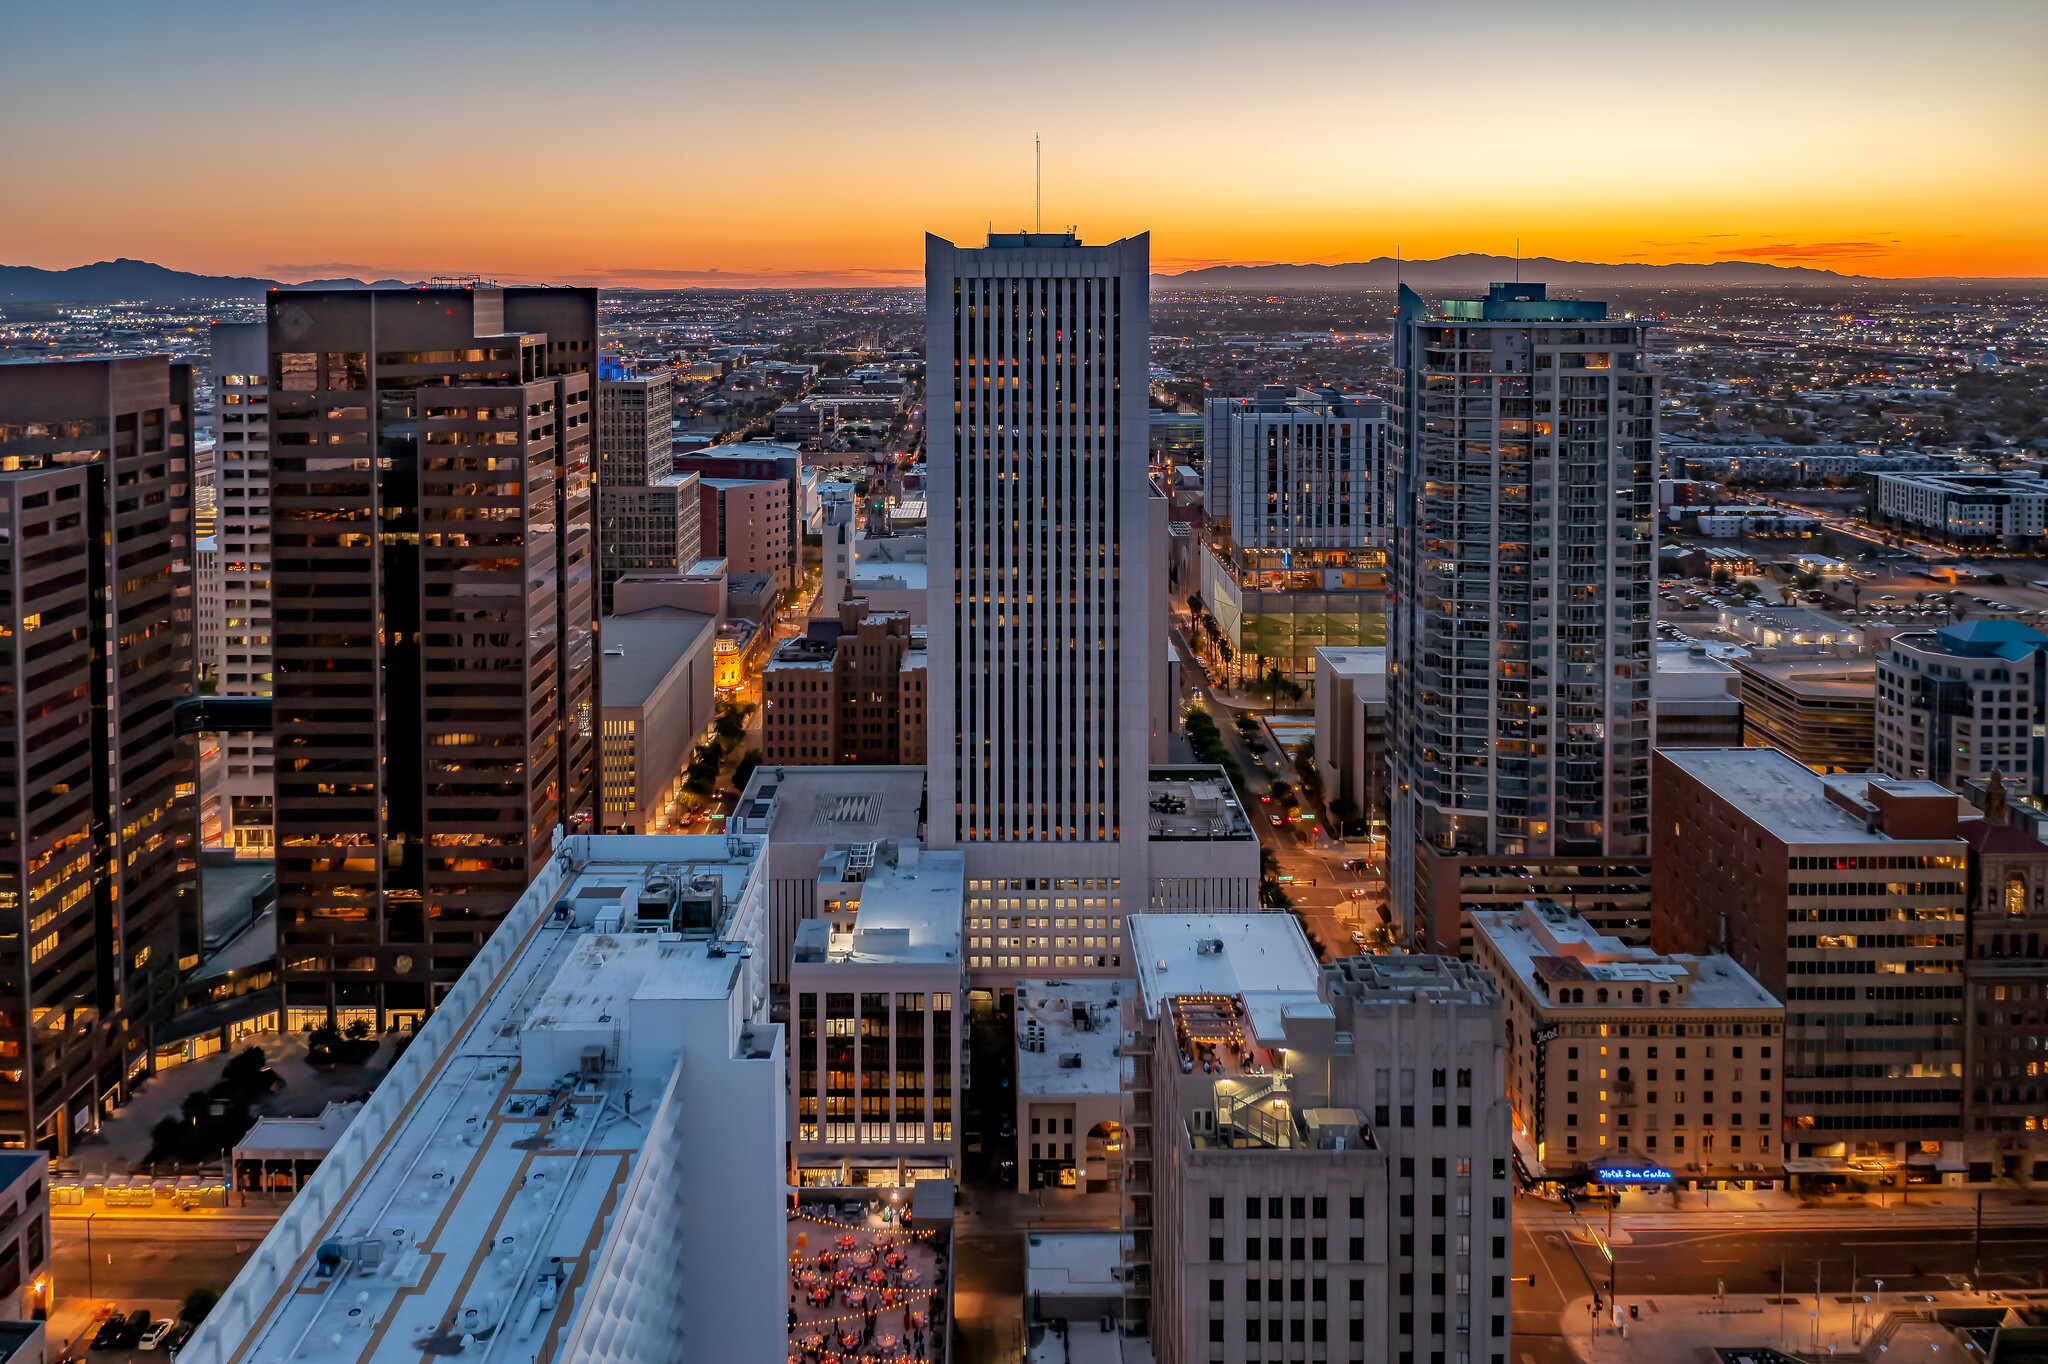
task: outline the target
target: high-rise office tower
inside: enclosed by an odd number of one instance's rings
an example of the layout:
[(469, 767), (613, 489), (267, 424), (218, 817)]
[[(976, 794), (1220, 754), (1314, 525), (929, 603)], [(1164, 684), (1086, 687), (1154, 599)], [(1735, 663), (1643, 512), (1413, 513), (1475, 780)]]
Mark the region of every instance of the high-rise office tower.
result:
[(1233, 650), (1227, 667), (1246, 677), (1269, 667), (1305, 679), (1314, 673), (1316, 648), (1384, 645), (1386, 547), (1391, 516), (1387, 459), (1387, 404), (1375, 398), (1328, 389), (1291, 389), (1276, 384), (1251, 397), (1210, 399), (1205, 406), (1204, 504), (1211, 530), (1201, 550), (1200, 593)]
[(573, 833), (595, 829), (598, 573), (592, 470), (597, 324), (594, 289), (456, 287), (270, 294), (268, 301), (272, 446), (279, 926), (288, 1027), (337, 1016), (385, 1025), (419, 1017), (457, 977), (548, 855), (556, 826)]
[(699, 479), (695, 474), (673, 472), (673, 383), (666, 373), (628, 377), (622, 367), (602, 366), (598, 386), (598, 481), (603, 611), (611, 613), (613, 583), (624, 574), (680, 574), (688, 571), (701, 554)]
[(169, 1020), (182, 950), (198, 950), (192, 745), (175, 734), (172, 705), (191, 694), (190, 471), (191, 368), (156, 356), (0, 365), (0, 560), (8, 585), (0, 623), (0, 915), (8, 941), (0, 960), (0, 1147), (38, 1146), (64, 1155), (149, 1066), (151, 1029)]
[[(264, 323), (214, 323), (210, 329), (215, 438), (211, 476), (214, 512), (211, 559), (201, 565), (201, 610), (212, 618), (204, 640), (213, 647), (198, 658), (202, 674), (213, 678), (218, 695), (261, 696), (271, 693), (271, 642), (268, 355)], [(221, 846), (249, 856), (269, 857), (274, 853), (272, 749), (269, 733), (237, 733), (210, 735), (218, 751), (200, 772), (206, 828), (217, 819)]]
[(1393, 901), (1407, 925), (1437, 950), (1459, 950), (1461, 905), (1503, 895), (1633, 901), (1646, 889), (1649, 819), (1657, 376), (1643, 365), (1643, 326), (1610, 319), (1604, 302), (1548, 300), (1543, 284), (1495, 284), (1485, 299), (1444, 301), (1432, 308), (1403, 287), (1395, 323), (1397, 488), (1389, 696), (1394, 719)]
[(1154, 656), (1153, 577), (1147, 498), (1148, 235), (1090, 248), (1071, 233), (991, 234), (982, 250), (927, 237), (927, 342), (930, 426), (930, 833), (935, 846), (968, 848), (970, 879), (1075, 879), (1074, 889), (1116, 891), (1131, 909), (1142, 907), (1152, 715), (1163, 713), (1164, 668)]

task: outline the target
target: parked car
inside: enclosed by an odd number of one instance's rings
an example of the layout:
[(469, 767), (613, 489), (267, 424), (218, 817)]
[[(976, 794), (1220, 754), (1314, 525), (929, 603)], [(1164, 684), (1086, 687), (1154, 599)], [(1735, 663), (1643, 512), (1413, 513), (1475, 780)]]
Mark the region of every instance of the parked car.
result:
[(156, 1350), (171, 1331), (174, 1324), (171, 1319), (159, 1319), (149, 1323), (138, 1339), (138, 1348), (144, 1350)]
[(101, 1350), (116, 1348), (126, 1319), (117, 1314), (110, 1317), (102, 1323), (93, 1337), (90, 1349)]
[(131, 1349), (136, 1348), (150, 1323), (150, 1315), (145, 1309), (136, 1309), (128, 1314), (123, 1322), (114, 1348)]
[(196, 1329), (193, 1324), (180, 1321), (174, 1325), (159, 1347), (169, 1353), (173, 1353), (182, 1348), (191, 1337)]

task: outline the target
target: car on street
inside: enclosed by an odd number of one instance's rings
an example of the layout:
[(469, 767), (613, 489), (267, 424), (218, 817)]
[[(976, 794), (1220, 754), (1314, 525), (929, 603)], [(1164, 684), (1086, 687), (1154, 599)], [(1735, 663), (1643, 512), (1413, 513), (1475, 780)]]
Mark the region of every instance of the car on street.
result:
[(150, 1315), (145, 1309), (136, 1309), (128, 1314), (122, 1323), (114, 1348), (125, 1349), (135, 1349), (150, 1324)]
[(137, 1341), (138, 1348), (142, 1350), (155, 1350), (171, 1332), (174, 1322), (169, 1319), (159, 1319), (151, 1322), (144, 1330)]
[(90, 1348), (97, 1350), (102, 1350), (115, 1348), (125, 1324), (125, 1318), (115, 1314), (102, 1323), (93, 1337)]
[(174, 1352), (182, 1348), (194, 1333), (196, 1328), (191, 1323), (179, 1321), (172, 1328), (159, 1347), (167, 1352)]

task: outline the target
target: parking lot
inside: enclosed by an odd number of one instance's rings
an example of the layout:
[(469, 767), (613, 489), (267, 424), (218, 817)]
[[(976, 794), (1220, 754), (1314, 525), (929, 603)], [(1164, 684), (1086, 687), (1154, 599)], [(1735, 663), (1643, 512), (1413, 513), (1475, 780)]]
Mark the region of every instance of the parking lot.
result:
[(187, 1294), (197, 1287), (220, 1291), (233, 1279), (268, 1229), (269, 1219), (194, 1214), (181, 1219), (152, 1217), (94, 1218), (86, 1218), (52, 1217), (51, 1271), (57, 1292), (57, 1305), (48, 1328), (53, 1357), (86, 1356), (96, 1364), (145, 1364), (166, 1359), (164, 1349), (144, 1350), (136, 1347), (90, 1350), (101, 1317), (110, 1312), (147, 1311), (152, 1320), (176, 1319)]

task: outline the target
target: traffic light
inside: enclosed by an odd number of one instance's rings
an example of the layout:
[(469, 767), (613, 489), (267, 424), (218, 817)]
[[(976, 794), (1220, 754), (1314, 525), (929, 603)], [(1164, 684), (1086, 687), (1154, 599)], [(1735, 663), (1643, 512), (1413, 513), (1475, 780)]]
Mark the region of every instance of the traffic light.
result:
[(1639, 1305), (1632, 1302), (1629, 1306), (1629, 1315), (1631, 1319), (1639, 1319)]
[(1593, 1309), (1596, 1313), (1604, 1309), (1605, 1305), (1603, 1295), (1596, 1290), (1593, 1302)]

